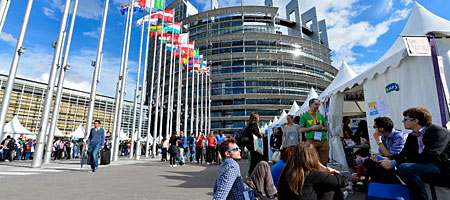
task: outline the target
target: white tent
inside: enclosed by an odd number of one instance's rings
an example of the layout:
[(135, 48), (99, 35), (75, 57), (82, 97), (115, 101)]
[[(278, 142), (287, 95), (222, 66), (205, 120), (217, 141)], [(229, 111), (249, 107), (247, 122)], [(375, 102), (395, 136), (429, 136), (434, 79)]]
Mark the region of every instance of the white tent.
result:
[(297, 116), (299, 116), (308, 111), (309, 107), (309, 101), (314, 98), (318, 98), (319, 96), (316, 92), (314, 88), (311, 88), (306, 100), (305, 101), (301, 107), (296, 111), (294, 115)]
[(33, 134), (25, 128), (19, 121), (17, 116), (14, 116), (11, 121), (6, 124), (5, 124), (4, 128), (4, 132), (7, 134)]
[(289, 115), (293, 115), (300, 109), (297, 103), (295, 102), (297, 101), (294, 101), (292, 106), (291, 107), (290, 111), (288, 113), (282, 117), (280, 115), (280, 119), (277, 122), (277, 124), (281, 125), (287, 123), (287, 116)]
[(72, 137), (77, 138), (84, 138), (86, 134), (85, 135), (85, 131), (82, 125), (83, 124), (80, 124), (77, 129), (73, 132), (71, 134)]
[(287, 116), (287, 112), (286, 114), (285, 110), (283, 110), (281, 116), (280, 114), (280, 118), (278, 120), (273, 122), (272, 126), (274, 126), (283, 125), (278, 122), (282, 121), (280, 120), (286, 117)]
[[(402, 112), (407, 109), (413, 107), (426, 107), (432, 114), (434, 123), (441, 125), (441, 116), (434, 74), (433, 73), (434, 69), (431, 57), (427, 56), (414, 57), (408, 56), (403, 39), (399, 37), (390, 49), (370, 68), (351, 80), (344, 83), (328, 92), (327, 97), (330, 97), (329, 112), (336, 119), (332, 122), (339, 122), (339, 128), (342, 118), (344, 94), (345, 91), (358, 89), (364, 91), (365, 106), (369, 132), (370, 136), (373, 132), (373, 119), (380, 116), (386, 116), (391, 118), (394, 123), (394, 128), (400, 129), (404, 129), (402, 122)], [(400, 36), (424, 36), (428, 33), (432, 32), (437, 34), (450, 33), (450, 21), (437, 16), (427, 10), (416, 2), (414, 8)], [(446, 70), (445, 75), (441, 77), (449, 81), (450, 75), (450, 39), (446, 38), (436, 39), (437, 49), (442, 59), (443, 68)], [(377, 145), (371, 136), (371, 151), (373, 152), (377, 151)], [(390, 86), (394, 86), (395, 90), (390, 90)], [(337, 127), (335, 123), (332, 128)], [(443, 83), (448, 84), (443, 79)]]
[(119, 134), (119, 140), (129, 140), (130, 139), (123, 131), (123, 129), (120, 129)]
[[(54, 137), (70, 137), (70, 135), (67, 135), (61, 132), (58, 127), (54, 127), (56, 128), (55, 130)], [(50, 124), (47, 128), (47, 130), (50, 130)]]

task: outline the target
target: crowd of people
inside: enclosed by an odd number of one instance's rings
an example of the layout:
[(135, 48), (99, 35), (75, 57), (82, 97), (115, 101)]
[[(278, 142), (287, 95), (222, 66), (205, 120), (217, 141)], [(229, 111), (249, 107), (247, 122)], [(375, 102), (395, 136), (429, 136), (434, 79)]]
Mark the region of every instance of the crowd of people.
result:
[[(287, 116), (287, 124), (273, 128), (273, 133), (270, 138), (271, 144), (270, 148), (274, 153), (280, 151), (280, 160), (271, 167), (264, 159), (262, 154), (257, 151), (258, 139), (263, 138), (259, 130), (252, 127), (254, 122), (259, 127), (259, 116), (253, 112), (249, 120), (249, 124), (244, 130), (250, 138), (248, 144), (244, 143), (242, 137), (230, 138), (219, 144), (219, 154), (223, 163), (219, 167), (213, 191), (213, 199), (337, 199), (344, 199), (344, 188), (355, 179), (350, 173), (337, 171), (327, 166), (329, 146), (327, 135), (327, 126), (324, 116), (317, 112), (320, 105), (318, 99), (312, 99), (309, 103), (310, 107), (309, 111), (296, 119), (292, 116)], [(432, 116), (426, 108), (415, 107), (403, 111), (403, 120), (404, 128), (413, 132), (407, 133), (398, 129), (394, 129), (392, 120), (387, 117), (379, 117), (374, 120), (374, 132), (373, 137), (379, 148), (379, 152), (364, 157), (359, 150), (356, 157), (358, 178), (365, 176), (365, 184), (372, 182), (394, 184), (405, 183), (409, 191), (411, 199), (425, 200), (430, 198), (425, 189), (425, 183), (435, 186), (450, 187), (450, 132), (445, 128), (432, 124)], [(355, 133), (343, 126), (344, 138), (369, 144), (368, 131), (360, 128)], [(239, 162), (244, 147), (250, 150), (249, 174), (244, 179), (241, 174)], [(343, 119), (344, 125), (348, 125), (348, 119)]]
[(18, 139), (14, 139), (9, 135), (1, 142), (0, 147), (0, 161), (4, 161), (9, 160), (7, 161), (11, 162), (15, 160), (27, 160), (32, 158), (34, 153), (36, 140), (28, 139), (23, 135), (20, 135)]

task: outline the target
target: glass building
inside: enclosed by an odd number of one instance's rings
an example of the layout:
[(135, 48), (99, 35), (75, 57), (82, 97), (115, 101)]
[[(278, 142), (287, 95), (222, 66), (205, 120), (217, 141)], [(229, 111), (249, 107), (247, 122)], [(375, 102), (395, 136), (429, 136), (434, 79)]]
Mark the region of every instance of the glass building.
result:
[[(294, 0), (285, 5), (285, 16), (280, 16), (279, 7), (273, 7), (272, 0), (266, 0), (266, 6), (242, 6), (218, 8), (198, 13), (190, 12), (191, 4), (182, 0), (176, 0), (166, 8), (175, 10), (175, 19), (182, 22), (190, 36), (190, 41), (194, 41), (196, 47), (208, 62), (211, 72), (212, 85), (211, 92), (211, 128), (215, 131), (222, 130), (226, 133), (236, 132), (246, 126), (250, 113), (255, 112), (260, 115), (261, 126), (281, 114), (282, 110), (290, 108), (295, 100), (300, 105), (304, 102), (312, 87), (320, 94), (331, 82), (338, 70), (331, 65), (331, 51), (328, 46), (328, 40), (325, 20), (318, 21), (315, 8), (312, 8), (301, 14), (299, 2)], [(187, 98), (183, 94), (182, 101)], [(192, 100), (190, 92), (188, 98)], [(190, 117), (195, 116), (189, 113)]]
[[(17, 116), (22, 125), (29, 131), (34, 133), (38, 133), (41, 119), (42, 110), (44, 106), (45, 97), (48, 84), (20, 78), (16, 78), (14, 84), (7, 115), (6, 122), (8, 122), (15, 116)], [(65, 134), (70, 134), (81, 124), (86, 128), (86, 119), (88, 111), (90, 93), (67, 88), (63, 88), (63, 92), (57, 124), (58, 129)], [(93, 120), (99, 119), (102, 123), (102, 127), (107, 131), (112, 131), (114, 116), (114, 98), (101, 95), (96, 95), (94, 112), (93, 116)], [(124, 101), (122, 124), (123, 131), (127, 134), (131, 133), (133, 116), (133, 102), (128, 101)], [(143, 128), (142, 137), (146, 137), (148, 125), (148, 107), (144, 106), (144, 112), (145, 114)], [(4, 91), (8, 77), (7, 75), (0, 74), (0, 96), (3, 96)], [(137, 120), (139, 115), (138, 109)]]

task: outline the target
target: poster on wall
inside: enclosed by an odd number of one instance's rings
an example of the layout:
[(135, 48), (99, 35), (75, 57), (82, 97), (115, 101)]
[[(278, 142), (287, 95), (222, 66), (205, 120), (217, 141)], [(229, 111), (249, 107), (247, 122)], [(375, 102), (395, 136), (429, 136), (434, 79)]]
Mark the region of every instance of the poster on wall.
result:
[(386, 98), (382, 98), (384, 99), (379, 99), (368, 103), (369, 111), (369, 115), (372, 116), (387, 114), (389, 113), (389, 110), (387, 100)]

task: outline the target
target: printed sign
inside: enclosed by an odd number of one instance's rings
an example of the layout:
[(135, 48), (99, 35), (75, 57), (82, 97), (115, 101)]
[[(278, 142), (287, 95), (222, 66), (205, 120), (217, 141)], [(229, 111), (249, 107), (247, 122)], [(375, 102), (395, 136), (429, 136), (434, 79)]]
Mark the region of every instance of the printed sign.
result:
[(409, 56), (431, 56), (431, 48), (427, 37), (423, 36), (425, 37), (403, 37), (404, 42)]
[(371, 102), (368, 103), (369, 111), (369, 115), (372, 116), (385, 114), (389, 113), (388, 105), (387, 100), (386, 98), (382, 99), (381, 99)]
[(394, 91), (399, 91), (399, 87), (397, 83), (392, 83), (390, 84), (385, 87), (386, 93), (388, 93)]

